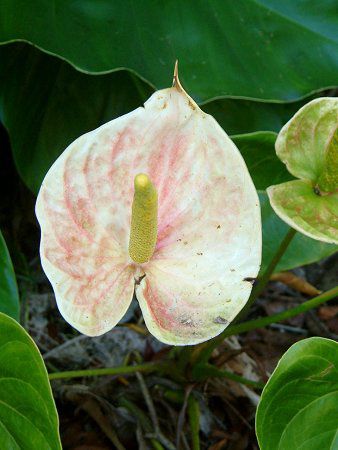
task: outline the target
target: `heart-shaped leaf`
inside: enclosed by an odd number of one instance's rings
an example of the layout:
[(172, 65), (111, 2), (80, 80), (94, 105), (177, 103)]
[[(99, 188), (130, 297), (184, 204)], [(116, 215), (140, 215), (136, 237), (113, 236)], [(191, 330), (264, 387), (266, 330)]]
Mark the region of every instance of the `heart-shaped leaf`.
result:
[[(337, 251), (337, 245), (329, 244), (314, 240), (298, 232), (289, 245), (286, 251), (283, 255), (276, 268), (276, 271), (288, 270), (300, 266), (312, 263), (330, 255)], [(265, 192), (260, 192), (259, 195), (261, 207), (263, 231), (263, 252), (261, 269), (261, 273), (263, 273), (276, 252), (283, 238), (286, 234), (289, 228), (287, 224), (278, 217), (270, 205), (268, 197)]]
[(0, 230), (0, 311), (10, 316), (16, 320), (19, 320), (19, 298), (15, 275), (13, 267), (7, 247), (4, 239)]
[(301, 450), (338, 449), (338, 343), (328, 339), (314, 337), (296, 343), (284, 354), (264, 389), (258, 408), (256, 418), (256, 432), (261, 450)]
[(337, 84), (338, 59), (337, 16), (334, 12), (335, 0), (321, 0), (320, 9), (315, 1), (304, 2), (268, 0), (222, 0), (187, 2), (155, 2), (148, 0), (131, 4), (122, 0), (102, 0), (95, 2), (63, 1), (56, 6), (48, 0), (29, 2), (22, 0), (2, 0), (0, 9), (1, 25), (0, 40), (4, 42), (17, 39), (30, 41), (35, 45), (70, 62), (82, 71), (95, 73), (127, 68), (139, 74), (157, 88), (165, 87), (175, 59), (180, 59), (183, 83), (194, 98), (200, 100), (229, 95), (254, 98), (287, 100), (296, 99), (316, 90)]
[(300, 109), (296, 114), (282, 129), (278, 136), (276, 143), (276, 152), (278, 156), (286, 165), (290, 173), (301, 179), (269, 187), (268, 192), (271, 204), (278, 215), (291, 226), (306, 235), (318, 240), (338, 244), (338, 127), (338, 98), (328, 98), (315, 99)]
[(30, 450), (60, 450), (61, 446), (58, 430), (58, 418), (46, 370), (41, 356), (34, 342), (22, 327), (15, 321), (4, 314), (0, 313), (0, 448), (17, 450), (21, 449)]

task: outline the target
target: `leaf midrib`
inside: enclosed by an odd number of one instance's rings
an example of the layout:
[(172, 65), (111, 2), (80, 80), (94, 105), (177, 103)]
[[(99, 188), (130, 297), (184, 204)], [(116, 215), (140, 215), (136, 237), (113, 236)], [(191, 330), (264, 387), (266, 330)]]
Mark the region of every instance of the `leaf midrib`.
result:
[[(324, 397), (334, 394), (338, 394), (338, 390), (334, 390), (323, 395), (321, 395), (317, 397), (312, 401), (306, 405), (302, 408), (298, 410), (297, 414), (293, 416), (291, 420), (287, 423), (279, 439), (278, 444), (278, 450), (284, 450), (280, 448), (280, 441), (281, 443), (283, 437), (287, 432), (289, 426), (292, 421), (298, 416), (307, 408), (309, 407), (310, 408), (312, 404), (316, 402)], [(325, 433), (327, 432), (322, 432), (320, 433), (317, 434), (320, 435)]]
[[(9, 409), (15, 414), (23, 418), (32, 425), (32, 429), (33, 427), (36, 431), (38, 433), (42, 436), (48, 446), (49, 449), (51, 449), (50, 444), (46, 438), (46, 437), (42, 431), (38, 429), (28, 417), (20, 412), (15, 408), (6, 402), (0, 399), (0, 404), (4, 405)], [(3, 426), (8, 432), (11, 437), (13, 437), (14, 441), (18, 444), (17, 440), (15, 438), (12, 433), (11, 433), (3, 422), (0, 416), (0, 422)], [(17, 448), (20, 448), (19, 444)]]

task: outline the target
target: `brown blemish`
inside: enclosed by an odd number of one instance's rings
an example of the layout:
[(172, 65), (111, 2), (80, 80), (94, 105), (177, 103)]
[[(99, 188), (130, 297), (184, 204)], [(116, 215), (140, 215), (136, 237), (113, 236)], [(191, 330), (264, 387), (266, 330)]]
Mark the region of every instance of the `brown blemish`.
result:
[(228, 322), (227, 320), (220, 316), (217, 316), (213, 321), (213, 323), (220, 324), (227, 324)]
[(162, 105), (162, 109), (168, 108), (167, 107), (167, 102), (164, 102), (163, 107)]
[(188, 326), (193, 326), (193, 321), (190, 319), (183, 319), (179, 322), (182, 324)]
[(196, 107), (193, 102), (189, 99), (188, 102), (189, 107), (193, 110), (197, 109), (196, 108)]
[(146, 274), (143, 275), (139, 277), (140, 278), (135, 279), (135, 285), (140, 285), (140, 284), (142, 280), (142, 279), (146, 277)]
[(219, 225), (215, 228), (220, 229), (222, 227)]
[(256, 280), (256, 278), (252, 277), (247, 277), (242, 280), (245, 281), (250, 282), (253, 286)]
[(230, 269), (231, 272), (235, 272), (235, 269)]
[(201, 252), (197, 252), (197, 256), (198, 255), (200, 256), (204, 254)]
[(318, 186), (315, 186), (313, 189), (314, 193), (319, 196), (323, 195), (322, 194)]
[(185, 246), (186, 245), (189, 243), (186, 241), (183, 242)]

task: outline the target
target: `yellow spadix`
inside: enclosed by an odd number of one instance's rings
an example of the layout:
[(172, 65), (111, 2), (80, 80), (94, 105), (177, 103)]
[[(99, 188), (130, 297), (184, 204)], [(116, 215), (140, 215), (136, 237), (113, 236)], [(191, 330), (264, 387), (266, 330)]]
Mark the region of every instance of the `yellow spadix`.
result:
[(132, 207), (131, 227), (129, 245), (129, 256), (137, 263), (144, 263), (149, 261), (154, 252), (157, 238), (157, 224), (158, 198), (156, 189), (149, 178), (146, 174), (141, 173), (136, 176), (134, 182), (134, 195)]

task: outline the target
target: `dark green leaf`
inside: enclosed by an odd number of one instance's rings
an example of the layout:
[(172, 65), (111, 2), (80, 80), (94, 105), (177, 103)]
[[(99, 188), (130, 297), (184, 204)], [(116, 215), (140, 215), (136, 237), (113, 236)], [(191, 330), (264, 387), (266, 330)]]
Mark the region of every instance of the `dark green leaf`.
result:
[(261, 450), (308, 450), (329, 449), (333, 450), (338, 448), (338, 343), (328, 339), (314, 337), (302, 341), (295, 344), (284, 354), (263, 391), (256, 418), (256, 431)]
[[(281, 271), (290, 269), (317, 261), (334, 253), (337, 251), (337, 246), (314, 240), (298, 232), (291, 242), (285, 253), (277, 266), (276, 271)], [(283, 238), (289, 229), (289, 226), (276, 215), (271, 207), (266, 192), (259, 192), (262, 213), (263, 233), (263, 256), (262, 260), (261, 273), (264, 272), (273, 256), (276, 252)]]
[(263, 190), (272, 184), (278, 183), (292, 179), (292, 178), (286, 169), (284, 164), (280, 161), (276, 155), (274, 146), (277, 134), (271, 132), (257, 132), (255, 133), (233, 136), (232, 139), (240, 150), (244, 158), (257, 190)]
[(247, 100), (238, 98), (234, 99), (228, 98), (223, 98), (202, 104), (201, 107), (204, 111), (213, 116), (218, 122), (228, 133), (233, 135), (256, 132), (261, 130), (279, 132), (282, 127), (297, 111), (301, 107), (310, 99), (308, 98), (297, 102), (283, 103), (277, 103)]
[(4, 239), (0, 230), (0, 311), (10, 316), (16, 320), (19, 320), (19, 298), (15, 275), (13, 267), (9, 253)]
[(30, 2), (23, 0), (2, 0), (0, 10), (0, 41), (6, 42), (18, 39), (29, 41), (48, 52), (60, 56), (84, 72), (99, 73), (125, 68), (135, 71), (157, 88), (167, 87), (170, 83), (175, 59), (179, 59), (181, 67), (181, 78), (189, 94), (200, 101), (221, 96), (235, 96), (251, 98), (286, 100), (299, 98), (319, 89), (337, 84), (338, 59), (337, 28), (338, 17), (336, 0), (322, 0), (319, 7), (317, 1), (274, 0), (197, 0), (193, 2), (177, 2), (105, 0), (94, 2), (71, 0), (61, 0), (56, 3), (45, 0)]
[(23, 328), (15, 321), (0, 312), (0, 442), (0, 448), (8, 450), (61, 450), (61, 445), (58, 430), (58, 418), (52, 394), (43, 360), (35, 344)]
[[(0, 56), (2, 63), (0, 74), (0, 103), (4, 123), (9, 131), (14, 156), (19, 172), (26, 183), (33, 191), (37, 191), (46, 172), (65, 147), (80, 135), (119, 115), (123, 114), (142, 104), (153, 92), (144, 82), (126, 72), (121, 72), (93, 77), (78, 72), (67, 64), (24, 44), (14, 44), (0, 47)], [(269, 185), (290, 179), (283, 165), (276, 156), (274, 149), (275, 133), (258, 133), (250, 135), (233, 137), (235, 142), (241, 150), (249, 167), (257, 188), (264, 189)], [(277, 123), (278, 111), (282, 106), (277, 104), (224, 99), (216, 103), (224, 105), (224, 114), (219, 110), (217, 117), (223, 127), (229, 134), (234, 130), (242, 132), (250, 131), (257, 125), (264, 127), (265, 118), (272, 116), (274, 111), (277, 127), (282, 122), (288, 120), (295, 106), (284, 106), (282, 117)], [(213, 113), (212, 102), (201, 107), (209, 113)]]
[(25, 45), (0, 47), (0, 55), (2, 62), (0, 77), (0, 105), (2, 113), (2, 120), (8, 131), (16, 165), (21, 176), (28, 186), (36, 193), (46, 172), (55, 160), (68, 145), (79, 136), (114, 118), (126, 113), (141, 105), (153, 91), (129, 73), (120, 72), (99, 76), (91, 76), (80, 73), (67, 64), (55, 58), (44, 55), (40, 52)]

